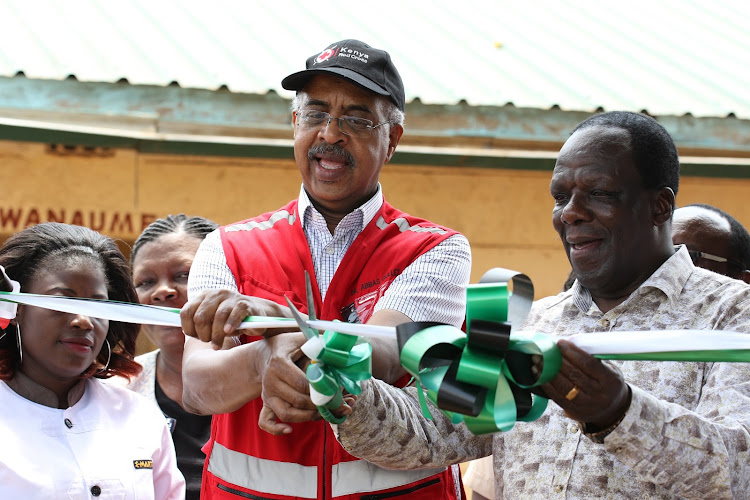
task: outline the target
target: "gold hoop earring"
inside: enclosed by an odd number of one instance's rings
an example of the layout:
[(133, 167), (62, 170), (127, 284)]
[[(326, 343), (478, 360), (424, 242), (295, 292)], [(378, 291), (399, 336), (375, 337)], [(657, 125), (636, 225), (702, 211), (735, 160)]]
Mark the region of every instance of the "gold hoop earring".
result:
[(111, 346), (108, 340), (108, 339), (105, 338), (105, 342), (108, 348), (108, 356), (107, 361), (104, 367), (98, 370), (97, 373), (102, 373), (106, 372), (107, 369), (111, 359), (112, 349), (111, 351)]
[(19, 355), (19, 364), (21, 364), (23, 359), (22, 345), (20, 327), (20, 322), (16, 322), (16, 337)]

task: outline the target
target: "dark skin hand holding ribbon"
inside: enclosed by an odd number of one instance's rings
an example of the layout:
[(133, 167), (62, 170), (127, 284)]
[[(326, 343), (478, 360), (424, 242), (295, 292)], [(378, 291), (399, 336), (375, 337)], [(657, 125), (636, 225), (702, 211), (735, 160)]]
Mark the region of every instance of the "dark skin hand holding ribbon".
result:
[(556, 343), (563, 358), (558, 376), (542, 387), (547, 395), (565, 411), (566, 416), (583, 424), (585, 432), (590, 433), (600, 432), (620, 422), (630, 406), (631, 394), (630, 388), (617, 368), (585, 352), (567, 340), (561, 340)]

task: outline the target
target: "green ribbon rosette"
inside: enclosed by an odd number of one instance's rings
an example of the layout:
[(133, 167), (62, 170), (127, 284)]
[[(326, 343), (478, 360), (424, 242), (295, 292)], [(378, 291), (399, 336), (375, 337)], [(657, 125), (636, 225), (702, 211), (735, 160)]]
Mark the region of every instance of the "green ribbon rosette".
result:
[(361, 381), (371, 378), (372, 369), (371, 365), (372, 347), (369, 343), (362, 341), (356, 336), (326, 330), (322, 336), (318, 335), (310, 336), (301, 349), (312, 361), (305, 372), (310, 385), (311, 399), (325, 420), (335, 424), (341, 424), (347, 417), (335, 417), (331, 411), (340, 407), (343, 402), (342, 388), (349, 393), (356, 395), (361, 393)]
[[(516, 421), (531, 421), (537, 419), (546, 409), (547, 399), (531, 392), (534, 388), (551, 380), (560, 369), (561, 357), (553, 339), (547, 335), (534, 333), (513, 333), (523, 322), (533, 302), (533, 285), (525, 275), (497, 267), (485, 274), (479, 284), (469, 285), (467, 289), (467, 310), (466, 333), (454, 327), (435, 323), (409, 323), (396, 328), (401, 356), (401, 362), (405, 369), (414, 376), (420, 387), (419, 395), (421, 408), (426, 418), (431, 418), (426, 402), (427, 398), (456, 423), (464, 422), (475, 435), (511, 430)], [(534, 355), (542, 356), (542, 372), (534, 376), (532, 369)], [(509, 290), (509, 283), (513, 285), (513, 294)]]

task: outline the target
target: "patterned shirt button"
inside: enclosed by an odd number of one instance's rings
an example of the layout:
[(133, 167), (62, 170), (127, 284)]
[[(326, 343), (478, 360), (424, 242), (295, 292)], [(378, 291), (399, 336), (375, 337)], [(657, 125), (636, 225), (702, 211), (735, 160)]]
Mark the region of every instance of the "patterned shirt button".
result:
[(91, 487), (90, 491), (92, 495), (92, 496), (97, 497), (101, 494), (102, 490), (101, 489), (98, 485), (94, 485), (96, 486)]
[(334, 253), (334, 249), (332, 247), (328, 247), (326, 248), (326, 252), (328, 255), (332, 255)]
[(579, 431), (579, 427), (576, 425), (571, 425), (569, 429), (571, 433), (577, 433)]
[(69, 427), (69, 429), (73, 427), (73, 423), (72, 422), (69, 418), (65, 418), (64, 421), (65, 424), (68, 429)]
[(554, 488), (555, 492), (559, 493), (563, 491), (563, 486), (558, 484)]
[(607, 319), (603, 319), (602, 322), (601, 322), (604, 327), (607, 328), (610, 326), (610, 321)]

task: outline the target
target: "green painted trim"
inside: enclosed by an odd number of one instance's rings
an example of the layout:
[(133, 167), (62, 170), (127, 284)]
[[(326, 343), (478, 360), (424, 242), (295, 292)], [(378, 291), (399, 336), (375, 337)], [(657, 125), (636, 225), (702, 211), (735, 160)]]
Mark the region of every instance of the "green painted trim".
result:
[[(293, 149), (292, 145), (258, 144), (238, 144), (202, 141), (176, 141), (68, 131), (31, 127), (0, 124), (0, 140), (95, 147), (128, 148), (144, 153), (155, 154), (210, 156), (244, 158), (293, 159)], [(512, 157), (507, 156), (441, 154), (433, 152), (424, 153), (399, 151), (395, 154), (391, 162), (393, 164), (444, 167), (506, 169), (513, 170), (552, 171), (556, 160), (549, 158)], [(747, 164), (682, 163), (681, 175), (688, 177), (701, 177), (743, 179), (750, 179), (750, 159)]]
[(15, 126), (0, 124), (0, 140), (16, 141), (23, 142), (33, 142), (49, 144), (67, 144), (80, 146), (103, 147), (136, 148), (138, 141), (134, 138), (110, 135), (91, 134), (33, 127)]
[(556, 161), (551, 158), (539, 158), (498, 156), (466, 155), (426, 153), (401, 152), (397, 150), (390, 163), (397, 164), (428, 165), (432, 166), (445, 167), (490, 168), (520, 170), (533, 170), (552, 171)]
[(293, 150), (291, 146), (281, 146), (265, 144), (240, 144), (200, 141), (177, 141), (128, 137), (115, 135), (95, 134), (29, 127), (0, 124), (0, 140), (43, 143), (48, 144), (61, 144), (91, 147), (130, 148), (145, 153), (207, 156), (280, 158), (293, 158)]
[(690, 177), (730, 178), (731, 179), (745, 179), (750, 178), (750, 164), (719, 164), (683, 163), (681, 166), (681, 176)]
[(143, 153), (158, 154), (184, 155), (207, 156), (234, 157), (277, 159), (293, 159), (293, 147), (272, 145), (254, 144), (250, 145), (209, 142), (167, 141), (155, 141), (141, 140), (138, 145), (138, 150)]

